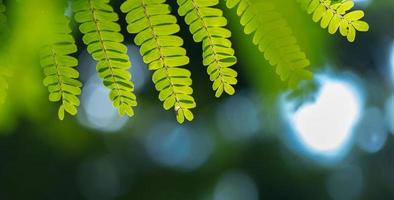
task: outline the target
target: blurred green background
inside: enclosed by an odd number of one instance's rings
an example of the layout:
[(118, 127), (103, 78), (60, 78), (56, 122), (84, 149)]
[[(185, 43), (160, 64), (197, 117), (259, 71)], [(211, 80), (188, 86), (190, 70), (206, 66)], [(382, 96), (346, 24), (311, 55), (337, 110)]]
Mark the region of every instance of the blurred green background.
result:
[[(286, 85), (279, 80), (274, 70), (253, 45), (250, 36), (244, 35), (235, 10), (227, 10), (222, 2), (233, 35), (232, 39), (239, 61), (235, 68), (241, 74), (236, 96), (216, 99), (201, 60), (201, 45), (194, 43), (183, 20), (179, 18), (186, 49), (191, 59), (189, 68), (192, 72), (194, 95), (198, 104), (195, 121), (184, 125), (177, 124), (172, 112), (163, 111), (150, 77), (151, 73), (146, 69), (131, 36), (125, 31), (124, 15), (118, 10), (122, 0), (112, 0), (111, 3), (120, 15), (123, 30), (133, 66), (132, 71), (135, 82), (139, 105), (134, 118), (120, 118), (107, 97), (108, 92), (102, 85), (95, 72), (95, 64), (87, 52), (75, 23), (73, 27), (79, 48), (79, 68), (84, 86), (78, 116), (61, 121), (57, 119), (57, 105), (47, 102), (47, 90), (42, 84), (43, 75), (35, 54), (45, 37), (43, 31), (49, 28), (47, 14), (42, 16), (42, 11), (59, 2), (51, 0), (11, 0), (6, 2), (9, 27), (9, 41), (0, 43), (10, 50), (2, 54), (1, 66), (11, 66), (13, 73), (9, 79), (9, 88), (6, 103), (0, 106), (0, 199), (59, 200), (73, 199), (104, 200), (207, 200), (308, 199), (314, 200), (325, 199), (345, 200), (350, 199), (394, 199), (394, 193), (394, 92), (394, 1), (362, 0), (355, 1), (357, 6), (366, 12), (365, 20), (370, 24), (371, 31), (358, 35), (356, 42), (351, 44), (338, 35), (330, 35), (311, 20), (295, 1), (285, 0), (275, 1), (279, 11), (288, 21), (301, 46), (312, 62), (312, 70), (317, 74), (313, 84), (305, 83), (303, 88), (290, 98)], [(173, 6), (175, 14), (177, 6), (175, 1), (167, 1)]]

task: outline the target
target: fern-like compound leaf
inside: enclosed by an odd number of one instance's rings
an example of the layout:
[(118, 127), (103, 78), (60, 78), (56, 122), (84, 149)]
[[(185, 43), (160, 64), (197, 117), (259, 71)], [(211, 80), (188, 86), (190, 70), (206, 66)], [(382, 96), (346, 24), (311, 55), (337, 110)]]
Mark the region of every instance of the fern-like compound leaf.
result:
[(184, 42), (183, 39), (176, 35), (180, 30), (176, 17), (171, 14), (171, 9), (165, 0), (126, 0), (121, 7), (122, 12), (127, 13), (126, 20), (128, 24), (127, 31), (132, 34), (136, 34), (135, 43), (140, 46), (140, 52), (143, 57), (144, 62), (148, 64), (148, 68), (154, 71), (152, 79), (156, 88), (159, 92), (159, 99), (164, 102), (163, 105), (166, 110), (174, 108), (177, 114), (177, 119), (180, 124), (186, 120), (190, 121), (194, 118), (193, 114), (190, 110), (196, 107), (196, 103), (192, 95), (193, 91), (191, 87), (192, 83), (190, 71), (181, 67), (189, 64), (189, 59), (186, 55), (186, 50), (182, 47)]
[(129, 69), (131, 65), (129, 57), (127, 53), (127, 47), (122, 43), (124, 39), (122, 34), (120, 33), (121, 27), (117, 22), (118, 20), (118, 15), (109, 4), (109, 0), (75, 0), (73, 5), (74, 17), (77, 22), (81, 24), (79, 27), (80, 31), (84, 34), (83, 41), (87, 46), (88, 51), (97, 62), (96, 70), (101, 78), (103, 79), (103, 83), (110, 91), (109, 97), (113, 104), (118, 109), (121, 116), (127, 115), (132, 117), (134, 114), (133, 106), (134, 108), (137, 104), (136, 97), (134, 93), (134, 84), (131, 80), (132, 77)]
[(228, 39), (231, 37), (231, 33), (228, 29), (224, 28), (227, 24), (227, 19), (223, 17), (223, 13), (219, 8), (214, 8), (219, 2), (219, 0), (213, 0), (209, 1), (203, 0), (177, 0), (177, 2), (180, 6), (178, 12), (181, 16), (185, 16), (185, 22), (189, 25), (189, 29), (193, 36), (195, 42), (202, 42), (203, 50), (203, 64), (207, 67), (207, 71), (210, 76), (210, 80), (213, 81), (213, 88), (216, 92), (215, 96), (220, 97), (225, 92), (232, 96), (235, 92), (233, 85), (237, 84), (237, 72), (230, 67), (236, 64), (237, 60), (234, 54), (231, 41)]
[(72, 115), (77, 115), (77, 108), (80, 104), (80, 101), (77, 96), (81, 94), (81, 82), (77, 80), (79, 73), (75, 68), (78, 64), (78, 60), (70, 55), (77, 51), (77, 47), (75, 44), (75, 40), (71, 34), (71, 30), (69, 26), (69, 19), (65, 17), (57, 20), (56, 26), (53, 26), (51, 37), (49, 39), (48, 45), (42, 48), (40, 55), (40, 62), (44, 72), (45, 78), (43, 82), (46, 87), (48, 87), (49, 95), (49, 100), (52, 102), (60, 102), (60, 107), (58, 113), (59, 119), (63, 120), (66, 112)]
[(320, 26), (325, 29), (328, 29), (329, 34), (334, 34), (339, 31), (342, 36), (346, 37), (349, 42), (354, 42), (355, 40), (357, 31), (362, 32), (366, 32), (369, 30), (369, 26), (367, 22), (363, 21), (364, 13), (362, 10), (358, 10), (350, 11), (354, 6), (354, 2), (351, 0), (347, 0), (343, 2), (339, 2), (337, 3), (330, 0), (298, 0), (301, 4), (304, 9), (306, 9), (309, 14), (312, 14), (312, 18), (314, 22), (320, 22)]
[(272, 66), (276, 66), (276, 71), (283, 81), (289, 81), (289, 86), (293, 88), (298, 86), (299, 81), (304, 80), (312, 79), (312, 73), (306, 69), (310, 64), (310, 62), (297, 43), (296, 39), (293, 35), (291, 29), (281, 15), (277, 12), (272, 4), (259, 2), (257, 3), (252, 3), (251, 0), (226, 0), (226, 4), (228, 8), (232, 8), (237, 7), (237, 15), (241, 17), (240, 21), (244, 28), (244, 32), (247, 34), (253, 34), (253, 43), (258, 46), (259, 50), (264, 53), (264, 57)]

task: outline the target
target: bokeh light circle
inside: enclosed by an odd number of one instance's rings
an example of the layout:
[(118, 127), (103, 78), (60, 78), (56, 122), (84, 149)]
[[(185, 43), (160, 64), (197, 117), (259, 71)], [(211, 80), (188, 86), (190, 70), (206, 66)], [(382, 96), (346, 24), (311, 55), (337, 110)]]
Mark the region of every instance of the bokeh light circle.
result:
[(305, 103), (296, 109), (293, 101), (287, 99), (283, 96), (280, 102), (283, 117), (286, 124), (287, 130), (292, 139), (293, 146), (296, 150), (305, 154), (311, 158), (321, 161), (336, 161), (341, 159), (348, 151), (351, 147), (354, 129), (358, 122), (362, 113), (363, 106), (364, 102), (362, 93), (357, 84), (346, 78), (334, 78), (324, 74), (316, 76), (320, 86), (320, 90), (316, 93), (316, 97), (315, 101)]
[(259, 198), (258, 189), (255, 182), (247, 175), (241, 172), (235, 171), (231, 171), (223, 175), (219, 180), (215, 188), (213, 200), (258, 200)]

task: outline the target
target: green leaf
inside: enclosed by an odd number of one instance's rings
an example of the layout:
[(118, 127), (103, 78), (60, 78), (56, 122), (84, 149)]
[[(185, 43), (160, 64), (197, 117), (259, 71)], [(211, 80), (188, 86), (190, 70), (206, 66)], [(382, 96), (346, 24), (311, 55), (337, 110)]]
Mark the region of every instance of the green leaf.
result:
[(88, 51), (97, 62), (96, 68), (100, 78), (102, 78), (104, 84), (110, 91), (109, 97), (115, 107), (118, 109), (121, 116), (125, 115), (132, 116), (134, 115), (133, 107), (137, 106), (136, 98), (134, 94), (134, 84), (132, 81), (132, 76), (129, 70), (131, 66), (130, 60), (127, 54), (127, 47), (122, 43), (124, 38), (120, 32), (121, 28), (117, 22), (119, 18), (117, 14), (110, 5), (108, 0), (74, 0), (74, 17), (77, 22), (80, 23), (79, 29), (84, 34), (83, 41), (87, 46)]
[(64, 114), (65, 110), (64, 105), (61, 105), (58, 111), (58, 117), (60, 120), (64, 120), (65, 114), (65, 112)]
[[(297, 43), (297, 41), (287, 23), (280, 14), (276, 11), (274, 6), (270, 3), (258, 2), (253, 3), (249, 0), (226, 0), (227, 7), (232, 8), (237, 7), (237, 13), (240, 17), (240, 23), (245, 27), (243, 31), (247, 34), (253, 34), (253, 43), (258, 46), (259, 50), (264, 54), (264, 58), (273, 66), (276, 66), (276, 72), (283, 81), (288, 81), (289, 86), (297, 85), (299, 81), (303, 80), (304, 76), (300, 76), (300, 71), (306, 71), (305, 68), (309, 67), (310, 63), (306, 56)], [(219, 81), (214, 82), (213, 88), (217, 90), (216, 96), (220, 96), (223, 91), (230, 94), (234, 93), (233, 85), (238, 81), (232, 77), (234, 77), (234, 71), (224, 71), (220, 73), (227, 75), (223, 79), (227, 84), (221, 85)], [(308, 4), (304, 5), (307, 10), (311, 13), (316, 10), (318, 11), (314, 16), (315, 21), (331, 16), (324, 14), (324, 8), (319, 5), (320, 0), (307, 0)], [(215, 72), (215, 66), (210, 66), (208, 70)], [(228, 62), (235, 62), (230, 59)]]
[(79, 72), (74, 67), (78, 65), (78, 60), (70, 55), (77, 51), (77, 47), (69, 27), (69, 18), (60, 15), (58, 19), (54, 19), (55, 23), (54, 29), (49, 31), (51, 32), (50, 36), (49, 43), (40, 50), (40, 61), (45, 77), (43, 81), (43, 84), (48, 87), (49, 95), (49, 101), (54, 102), (60, 102), (58, 114), (59, 119), (63, 121), (66, 112), (72, 115), (77, 115), (77, 106), (79, 106), (80, 102), (77, 96), (81, 94), (82, 83), (76, 78), (79, 78)]
[(336, 0), (338, 1), (326, 0), (323, 1), (319, 0), (296, 0), (304, 7), (310, 15), (311, 13), (313, 21), (318, 22), (320, 21), (320, 26), (325, 29), (328, 28), (328, 32), (331, 34), (334, 34), (339, 31), (342, 36), (346, 37), (349, 42), (354, 42), (356, 37), (357, 31), (361, 32), (365, 32), (369, 30), (369, 25), (365, 22), (361, 20), (364, 16), (364, 12), (360, 10), (350, 11), (354, 6), (354, 2), (352, 0), (342, 1)]
[[(225, 85), (235, 84), (227, 82), (224, 76), (228, 76), (236, 79), (238, 74), (233, 72), (225, 74), (222, 71), (236, 64), (237, 60), (234, 55), (234, 51), (231, 43), (229, 39), (231, 37), (231, 33), (228, 29), (224, 28), (227, 24), (227, 19), (223, 16), (223, 12), (219, 9), (213, 7), (218, 5), (219, 1), (207, 1), (185, 0), (177, 0), (178, 5), (180, 6), (178, 10), (178, 14), (185, 17), (185, 22), (189, 25), (189, 29), (192, 34), (195, 41), (203, 43), (203, 65), (207, 67), (207, 71), (211, 81), (215, 84), (214, 91)], [(234, 94), (235, 90), (224, 90), (216, 92), (215, 96), (220, 97), (224, 91), (230, 95)]]
[[(190, 71), (181, 67), (189, 64), (189, 59), (186, 54), (186, 50), (182, 47), (183, 43), (183, 39), (175, 35), (180, 29), (175, 16), (171, 15), (171, 9), (169, 5), (165, 3), (165, 0), (126, 0), (121, 6), (121, 11), (127, 13), (126, 18), (128, 25), (127, 29), (129, 33), (136, 34), (134, 41), (140, 48), (140, 52), (143, 57), (143, 61), (148, 65), (149, 70), (153, 70), (152, 80), (159, 93), (159, 98), (163, 103), (164, 110), (169, 110), (173, 108), (176, 111), (177, 121), (182, 124), (185, 120), (184, 111), (195, 107), (195, 101), (192, 95), (193, 91), (191, 87), (192, 83)], [(188, 111), (186, 119), (190, 121), (193, 119), (191, 111)]]

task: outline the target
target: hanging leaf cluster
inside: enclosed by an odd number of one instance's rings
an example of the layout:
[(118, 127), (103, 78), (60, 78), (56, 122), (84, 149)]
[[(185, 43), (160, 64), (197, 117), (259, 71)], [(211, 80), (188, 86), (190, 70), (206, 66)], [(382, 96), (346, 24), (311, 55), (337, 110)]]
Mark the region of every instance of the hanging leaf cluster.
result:
[[(212, 83), (212, 89), (216, 97), (220, 97), (224, 94), (232, 95), (236, 93), (236, 88), (238, 73), (236, 69), (237, 57), (231, 41), (233, 34), (227, 27), (228, 21), (219, 5), (219, 0), (177, 0), (177, 8), (171, 7), (166, 0), (124, 0), (120, 8), (126, 17), (128, 35), (122, 35), (119, 16), (114, 10), (109, 0), (71, 0), (73, 17), (65, 17), (62, 11), (53, 21), (53, 30), (49, 30), (48, 42), (41, 49), (40, 60), (44, 75), (43, 81), (49, 92), (49, 101), (59, 103), (58, 117), (64, 120), (65, 114), (76, 115), (80, 101), (78, 97), (81, 93), (82, 84), (79, 80), (78, 61), (74, 56), (78, 51), (70, 24), (70, 19), (77, 23), (84, 43), (90, 56), (97, 62), (96, 70), (104, 85), (110, 92), (108, 97), (121, 116), (133, 116), (137, 102), (132, 75), (130, 71), (133, 62), (127, 54), (128, 48), (123, 42), (126, 37), (134, 36), (134, 44), (138, 46), (143, 60), (152, 72), (152, 80), (165, 110), (173, 110), (179, 123), (194, 120), (193, 110), (197, 105), (193, 95), (191, 73), (188, 69), (189, 59), (183, 38), (178, 35), (181, 29), (176, 15), (183, 18), (194, 41), (201, 44), (201, 70), (205, 70)], [(297, 88), (300, 81), (312, 79), (313, 75), (309, 70), (310, 62), (293, 33), (292, 29), (274, 5), (268, 1), (238, 0), (222, 0), (228, 9), (235, 9), (246, 35), (252, 35), (252, 41), (270, 64), (274, 66), (279, 77), (293, 88)], [(320, 22), (320, 26), (332, 34), (338, 32), (350, 42), (355, 41), (356, 33), (368, 31), (369, 25), (363, 20), (364, 12), (360, 10), (351, 11), (354, 6), (354, 1), (308, 0), (297, 0), (300, 4), (312, 17), (313, 21)], [(7, 86), (4, 76), (0, 75), (0, 100), (4, 99)], [(0, 22), (3, 21), (4, 5), (0, 5)]]

